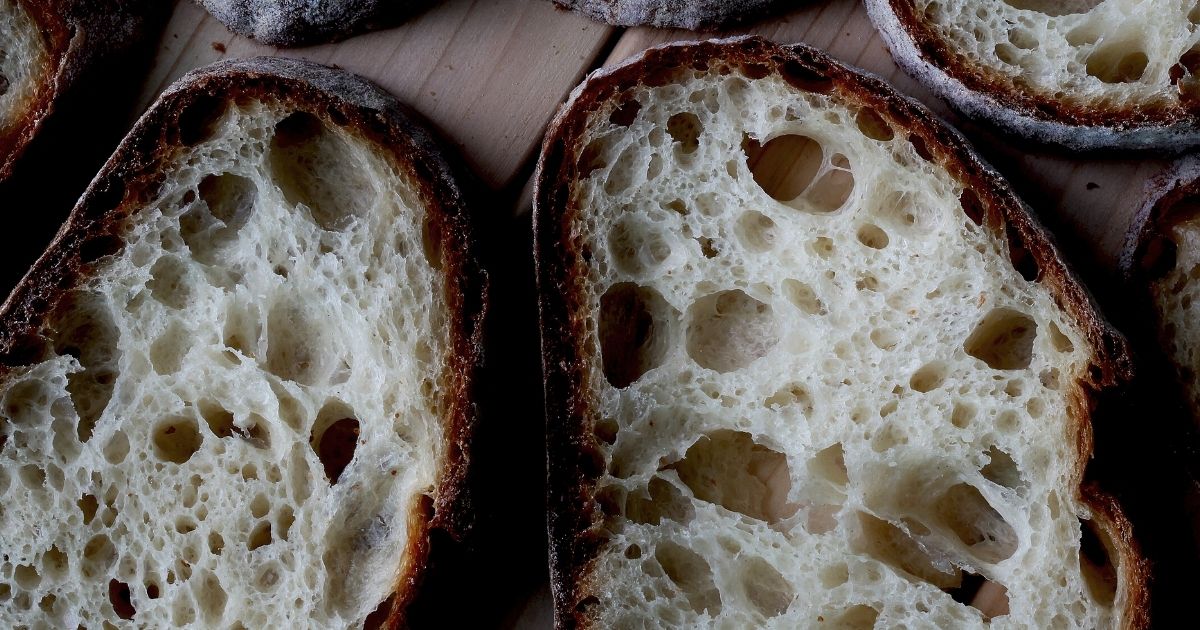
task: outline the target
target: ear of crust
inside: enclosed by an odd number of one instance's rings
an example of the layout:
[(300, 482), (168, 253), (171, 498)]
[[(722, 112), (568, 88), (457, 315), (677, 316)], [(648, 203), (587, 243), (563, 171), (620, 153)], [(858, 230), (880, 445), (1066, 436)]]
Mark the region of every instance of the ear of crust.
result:
[(413, 183), (428, 214), (428, 246), (440, 259), (442, 284), (431, 288), (444, 293), (448, 351), (439, 377), (447, 385), (439, 402), (443, 453), (432, 496), (418, 495), (409, 514), (400, 515), (408, 532), (407, 547), (396, 562), (392, 594), (367, 621), (377, 627), (403, 627), (406, 607), (414, 598), (429, 558), (429, 535), (432, 529), (444, 530), (452, 540), (462, 540), (473, 526), (468, 485), (471, 440), (477, 420), (475, 401), (476, 376), (483, 362), (482, 324), (487, 308), (488, 279), (479, 261), (474, 223), (469, 211), (475, 184), (465, 167), (419, 115), (367, 80), (347, 72), (301, 60), (262, 57), (221, 62), (190, 72), (166, 90), (129, 133), (89, 187), (50, 246), (0, 307), (0, 375), (43, 359), (52, 349), (40, 332), (66, 292), (89, 281), (101, 260), (123, 250), (123, 229), (134, 222), (143, 204), (155, 197), (178, 150), (198, 139), (186, 137), (209, 119), (237, 103), (259, 101), (279, 104), (289, 110), (310, 113), (321, 121), (362, 138), (393, 168)]
[(697, 0), (682, 2), (675, 0), (554, 0), (557, 5), (577, 12), (596, 20), (619, 26), (651, 26), (663, 28), (678, 28), (690, 30), (714, 30), (743, 22), (760, 20), (791, 5), (780, 0)]
[(211, 14), (233, 32), (273, 46), (293, 47), (335, 42), (363, 32), (390, 27), (415, 14), (432, 4), (434, 0), (289, 0), (196, 0)]
[(1195, 114), (1199, 105), (1194, 99), (1166, 98), (1166, 102), (1113, 104), (1102, 99), (1072, 98), (1034, 87), (1022, 78), (1006, 75), (975, 61), (938, 34), (933, 24), (920, 14), (913, 0), (865, 0), (866, 9), (897, 64), (938, 96), (968, 117), (990, 123), (1026, 139), (1081, 151), (1115, 149), (1178, 153), (1200, 144), (1200, 127)]
[[(38, 31), (29, 35), (36, 50), (21, 51), (37, 58), (20, 102), (5, 102), (5, 91), (18, 88), (4, 79), (6, 89), (0, 91), (0, 181), (9, 176), (15, 163), (63, 98), (70, 98), (72, 88), (91, 73), (102, 70), (106, 63), (120, 57), (148, 36), (150, 17), (156, 10), (154, 0), (14, 0), (12, 11), (24, 14)], [(10, 92), (10, 101), (16, 96)], [(10, 56), (17, 57), (15, 50)]]
[(1125, 340), (1099, 316), (1095, 303), (1060, 257), (1049, 236), (1001, 177), (970, 150), (965, 140), (915, 101), (899, 94), (880, 79), (849, 68), (802, 44), (785, 48), (755, 37), (661, 46), (617, 66), (596, 71), (573, 92), (548, 129), (536, 173), (534, 217), (548, 432), (549, 489), (552, 583), (558, 627), (569, 628), (594, 626), (595, 595), (607, 587), (596, 583), (594, 572), (610, 534), (602, 497), (597, 496), (598, 482), (607, 472), (606, 454), (593, 431), (598, 419), (599, 398), (606, 385), (596, 382), (596, 347), (588, 284), (593, 276), (593, 253), (581, 238), (586, 211), (573, 199), (574, 186), (586, 176), (585, 131), (597, 113), (613, 111), (614, 126), (621, 96), (636, 88), (663, 86), (719, 66), (752, 78), (778, 74), (800, 94), (811, 92), (830, 95), (878, 113), (894, 129), (903, 130), (929, 161), (946, 170), (979, 198), (975, 208), (985, 213), (978, 221), (1010, 243), (1011, 256), (1029, 256), (1039, 284), (1049, 291), (1060, 309), (1076, 321), (1092, 350), (1090, 365), (1071, 392), (1065, 438), (1078, 449), (1071, 480), (1082, 503), (1096, 511), (1118, 547), (1124, 570), (1119, 617), (1127, 627), (1143, 627), (1146, 616), (1146, 572), (1120, 509), (1112, 499), (1078, 489), (1091, 451), (1090, 413), (1098, 392), (1131, 380), (1132, 364)]

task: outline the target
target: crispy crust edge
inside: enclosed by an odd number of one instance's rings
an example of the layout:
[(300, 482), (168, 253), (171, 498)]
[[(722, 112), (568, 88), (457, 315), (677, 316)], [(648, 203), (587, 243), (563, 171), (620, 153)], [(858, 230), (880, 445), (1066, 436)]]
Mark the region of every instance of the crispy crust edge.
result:
[[(1000, 175), (976, 156), (963, 137), (914, 100), (899, 94), (881, 79), (843, 65), (808, 45), (780, 46), (754, 36), (667, 45), (651, 49), (621, 65), (595, 72), (571, 94), (549, 127), (535, 174), (534, 230), (546, 403), (549, 481), (548, 485), (551, 576), (557, 626), (563, 628), (588, 627), (588, 578), (603, 541), (602, 514), (593, 497), (597, 480), (604, 471), (604, 462), (591, 430), (594, 420), (585, 327), (588, 316), (582, 278), (586, 277), (585, 253), (578, 250), (571, 236), (580, 210), (570, 203), (570, 188), (575, 176), (578, 140), (592, 112), (630, 87), (666, 83), (676, 69), (707, 68), (710, 61), (780, 74), (799, 90), (824, 90), (865, 105), (923, 143), (934, 160), (968, 185), (986, 210), (985, 222), (999, 240), (1007, 237), (1036, 262), (1039, 280), (1056, 298), (1057, 304), (1079, 323), (1095, 353), (1090, 367), (1078, 379), (1065, 438), (1074, 442), (1078, 455), (1073, 477), (1077, 487), (1082, 484), (1085, 465), (1092, 455), (1091, 411), (1100, 392), (1130, 382), (1134, 371), (1126, 340), (1099, 315), (1095, 302), (1069, 269), (1048, 234)], [(1121, 616), (1139, 628), (1148, 614), (1146, 572), (1130, 571), (1122, 587), (1126, 607)], [(1132, 531), (1115, 501), (1095, 505), (1095, 496), (1079, 490), (1077, 498), (1088, 507), (1118, 515), (1104, 522), (1117, 528), (1113, 540), (1132, 541)], [(1122, 557), (1140, 557), (1135, 547), (1122, 547)]]
[(48, 344), (37, 332), (62, 295), (90, 276), (100, 259), (121, 249), (120, 227), (162, 183), (159, 169), (181, 144), (180, 128), (192, 124), (187, 117), (208, 108), (223, 109), (238, 98), (275, 100), (366, 138), (419, 187), (432, 221), (431, 231), (440, 244), (450, 335), (450, 353), (442, 373), (449, 386), (444, 400), (445, 456), (432, 497), (421, 496), (405, 519), (410, 536), (385, 616), (388, 627), (403, 627), (406, 607), (415, 597), (429, 554), (428, 535), (433, 528), (445, 530), (459, 541), (472, 527), (468, 481), (470, 443), (478, 418), (474, 395), (483, 358), (482, 321), (487, 308), (488, 278), (477, 257), (478, 247), (464, 183), (473, 183), (460, 163), (446, 155), (443, 143), (429, 131), (421, 118), (378, 87), (350, 73), (304, 61), (267, 57), (223, 62), (192, 71), (168, 88), (140, 119), (90, 185), (51, 244), (0, 307), (0, 361), (7, 366), (25, 365), (44, 356)]
[(15, 0), (39, 27), (47, 53), (47, 73), (39, 82), (23, 113), (7, 134), (0, 135), (0, 181), (9, 178), (16, 163), (64, 98), (71, 98), (73, 89), (89, 74), (105, 70), (103, 66), (121, 57), (148, 35), (150, 17), (154, 12), (151, 0), (115, 0), (105, 3), (94, 0)]
[(1195, 110), (1181, 106), (1140, 109), (1136, 111), (1095, 109), (1058, 101), (1046, 95), (1023, 91), (995, 76), (984, 67), (956, 61), (951, 46), (937, 35), (916, 12), (911, 0), (864, 0), (868, 14), (896, 62), (904, 71), (969, 118), (986, 121), (1008, 132), (1026, 139), (1079, 151), (1112, 150), (1140, 150), (1167, 153), (1178, 153), (1200, 144), (1200, 121)]

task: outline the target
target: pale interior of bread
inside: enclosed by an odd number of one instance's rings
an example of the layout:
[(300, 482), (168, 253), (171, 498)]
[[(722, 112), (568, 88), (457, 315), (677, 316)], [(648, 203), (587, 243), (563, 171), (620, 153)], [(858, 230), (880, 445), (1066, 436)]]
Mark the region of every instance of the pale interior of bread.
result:
[(1151, 104), (1178, 105), (1182, 94), (1193, 100), (1200, 97), (1200, 3), (1191, 0), (982, 0), (975, 3), (946, 0), (912, 0), (919, 18), (949, 45), (951, 54), (961, 62), (981, 66), (1012, 82), (1019, 89), (1028, 89), (1054, 100), (1080, 103), (1092, 107), (1119, 109)]
[(275, 103), (250, 101), (231, 107), (212, 124), (209, 139), (177, 150), (157, 195), (121, 227), (125, 244), (58, 305), (45, 329), (55, 356), (8, 374), (0, 385), (0, 601), (0, 627), (49, 627), (184, 626), (227, 628), (358, 626), (396, 588), (409, 539), (409, 520), (422, 493), (432, 493), (443, 455), (441, 368), (450, 349), (443, 283), (425, 226), (426, 205), (409, 179), (375, 144), (345, 129)]
[(589, 381), (597, 399), (593, 432), (607, 464), (595, 498), (605, 511), (607, 543), (583, 579), (579, 610), (601, 627), (977, 627), (1108, 628), (1123, 602), (1112, 541), (1078, 497), (1078, 421), (1068, 418), (1093, 351), (1075, 320), (1058, 306), (1050, 290), (1016, 270), (1007, 243), (970, 216), (973, 194), (879, 114), (828, 95), (796, 91), (775, 74), (750, 81), (736, 69), (687, 72), (674, 83), (625, 91), (591, 113), (576, 149), (583, 178), (571, 190), (580, 212), (572, 234), (591, 261), (583, 285), (588, 303)]
[(35, 93), (38, 81), (46, 79), (45, 72), (48, 63), (47, 52), (37, 26), (23, 8), (13, 0), (0, 0), (0, 134), (10, 133), (12, 127), (21, 117)]
[(1190, 197), (1171, 209), (1172, 213), (1185, 219), (1166, 227), (1166, 235), (1172, 243), (1175, 257), (1171, 269), (1155, 281), (1153, 287), (1164, 339), (1168, 341), (1167, 352), (1172, 357), (1193, 408), (1200, 409), (1200, 389), (1197, 385), (1196, 375), (1200, 364), (1200, 319), (1195, 316), (1195, 308), (1200, 307), (1200, 292), (1195, 279), (1200, 278), (1200, 200)]

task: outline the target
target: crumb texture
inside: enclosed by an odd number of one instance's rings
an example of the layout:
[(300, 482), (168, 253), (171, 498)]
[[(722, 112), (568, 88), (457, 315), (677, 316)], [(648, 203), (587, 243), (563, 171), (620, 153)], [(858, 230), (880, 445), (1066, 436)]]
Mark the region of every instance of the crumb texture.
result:
[(45, 79), (49, 69), (48, 55), (37, 25), (21, 5), (13, 0), (0, 0), (0, 136), (13, 133), (17, 124), (21, 121), (38, 90), (38, 82)]
[(763, 16), (774, 6), (785, 4), (779, 0), (554, 0), (558, 5), (577, 11), (594, 19), (622, 26), (648, 26), (690, 29), (710, 29)]
[(616, 94), (590, 113), (573, 149), (580, 179), (571, 183), (571, 205), (581, 209), (567, 231), (588, 264), (576, 284), (584, 294), (588, 381), (596, 407), (590, 433), (605, 462), (595, 498), (603, 513), (603, 546), (570, 606), (597, 627), (1005, 627), (1094, 628), (1112, 626), (1120, 605), (1119, 562), (1112, 541), (1078, 497), (1078, 385), (1094, 354), (1080, 324), (1059, 307), (1019, 242), (982, 225), (980, 199), (934, 158), (926, 143), (889, 118), (817, 82), (813, 93), (796, 89), (773, 71), (713, 61), (711, 66)]
[[(1015, 91), (1030, 93), (1054, 102), (1067, 102), (1094, 109), (1119, 111), (1180, 106), (1200, 98), (1200, 5), (1193, 0), (989, 0), (968, 3), (939, 0), (871, 0), (872, 12), (890, 12), (892, 4), (910, 4), (918, 20), (949, 48), (950, 60), (994, 77)], [(888, 35), (892, 38), (907, 37), (893, 24)]]
[(6, 373), (0, 386), (0, 627), (215, 627), (360, 626), (397, 585), (420, 495), (432, 493), (442, 459), (442, 366), (451, 350), (439, 263), (427, 249), (426, 210), (413, 181), (372, 142), (328, 120), (272, 101), (241, 99), (234, 105), (184, 112), (182, 139), (164, 170), (164, 184), (119, 227), (124, 246), (99, 260), (87, 279), (61, 298), (42, 326), (50, 350), (44, 360)]

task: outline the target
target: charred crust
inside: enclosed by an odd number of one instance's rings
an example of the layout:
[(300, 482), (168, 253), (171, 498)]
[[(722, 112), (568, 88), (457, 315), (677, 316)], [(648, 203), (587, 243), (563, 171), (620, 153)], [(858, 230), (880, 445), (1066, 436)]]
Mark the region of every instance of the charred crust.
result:
[[(551, 545), (551, 574), (557, 624), (564, 629), (588, 625), (588, 577), (602, 547), (601, 514), (594, 497), (599, 475), (588, 462), (599, 451), (590, 429), (595, 421), (592, 387), (587, 370), (591, 349), (585, 344), (587, 305), (580, 279), (587, 276), (587, 265), (574, 232), (579, 209), (571, 200), (571, 183), (579, 176), (576, 155), (583, 149), (579, 142), (593, 112), (631, 88), (701, 67), (768, 68), (798, 89), (833, 94), (847, 102), (869, 107), (923, 144), (929, 160), (941, 166), (973, 192), (972, 206), (982, 212), (980, 219), (998, 239), (1018, 238), (1041, 283), (1080, 325), (1095, 353), (1090, 367), (1082, 374), (1065, 439), (1078, 446), (1078, 468), (1073, 479), (1079, 481), (1092, 452), (1090, 412), (1097, 392), (1129, 382), (1134, 372), (1126, 340), (1100, 316), (1094, 301), (1063, 260), (1048, 233), (1000, 175), (974, 154), (965, 139), (917, 102), (902, 95), (880, 79), (844, 65), (806, 45), (781, 46), (756, 37), (668, 45), (654, 48), (619, 66), (593, 73), (558, 112), (548, 130), (534, 180), (535, 254), (540, 305), (550, 474), (548, 523)], [(1145, 583), (1133, 582), (1126, 587), (1141, 594), (1128, 600), (1141, 602)]]
[(453, 540), (461, 539), (472, 526), (468, 492), (469, 446), (478, 419), (474, 399), (477, 375), (483, 363), (482, 322), (487, 309), (487, 277), (478, 258), (474, 222), (469, 210), (474, 194), (474, 180), (422, 118), (367, 81), (349, 73), (308, 62), (271, 58), (257, 58), (216, 64), (191, 72), (169, 88), (135, 125), (75, 207), (50, 246), (0, 307), (0, 366), (1, 371), (42, 359), (48, 346), (40, 331), (64, 294), (87, 279), (100, 258), (120, 251), (124, 230), (132, 216), (158, 193), (163, 170), (180, 150), (179, 119), (198, 103), (262, 100), (311, 113), (367, 140), (417, 187), (431, 214), (445, 228), (439, 230), (452, 351), (441, 376), (450, 387), (443, 402), (446, 459), (432, 497), (423, 497), (409, 517), (409, 547), (393, 598), (393, 608), (386, 616), (391, 627), (402, 625), (404, 608), (413, 597), (428, 554), (428, 539), (431, 529), (444, 530)]

